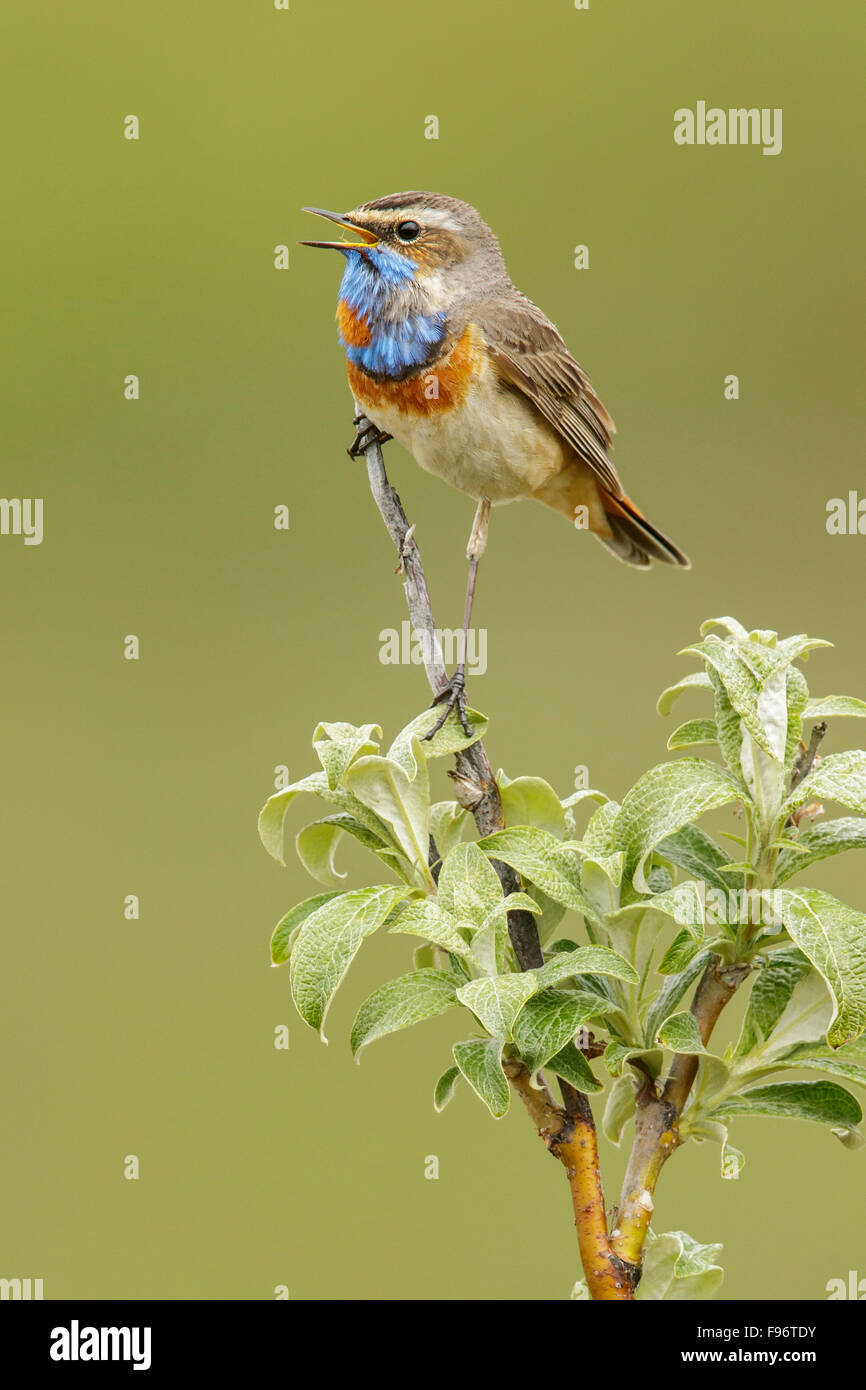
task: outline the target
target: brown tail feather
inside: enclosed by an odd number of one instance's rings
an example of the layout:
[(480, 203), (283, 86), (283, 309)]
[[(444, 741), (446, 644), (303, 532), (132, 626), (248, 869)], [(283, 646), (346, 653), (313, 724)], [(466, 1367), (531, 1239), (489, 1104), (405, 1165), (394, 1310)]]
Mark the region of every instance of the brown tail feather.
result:
[(575, 525), (578, 512), (584, 512), (584, 526), (625, 563), (645, 569), (654, 560), (689, 568), (689, 560), (667, 537), (650, 523), (626, 495), (616, 496), (603, 487), (593, 472), (584, 464), (576, 462), (550, 478), (533, 494), (538, 500), (562, 513)]
[(616, 497), (602, 489), (601, 498), (603, 507), (612, 535), (611, 539), (600, 536), (605, 544), (626, 562), (641, 567), (647, 567), (652, 559), (690, 569), (690, 562), (683, 552), (660, 531), (650, 523), (630, 499), (624, 495)]

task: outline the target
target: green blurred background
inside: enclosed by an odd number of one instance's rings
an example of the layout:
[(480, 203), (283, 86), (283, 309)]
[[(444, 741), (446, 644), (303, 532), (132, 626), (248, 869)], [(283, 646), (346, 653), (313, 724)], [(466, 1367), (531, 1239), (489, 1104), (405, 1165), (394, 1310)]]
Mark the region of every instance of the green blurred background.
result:
[[(490, 756), (511, 775), (538, 773), (568, 792), (576, 763), (614, 797), (666, 754), (656, 694), (689, 666), (675, 656), (705, 617), (729, 611), (750, 625), (824, 635), (837, 644), (810, 663), (812, 692), (866, 694), (862, 597), (864, 538), (826, 535), (825, 503), (862, 479), (855, 413), (862, 381), (859, 266), (863, 193), (850, 164), (863, 139), (855, 2), (605, 3), (380, 3), (165, 0), (139, 5), (10, 6), (2, 18), (6, 300), (9, 308), (3, 495), (45, 497), (45, 543), (0, 538), (5, 632), (2, 1276), (44, 1277), (46, 1297), (270, 1298), (279, 1283), (295, 1298), (565, 1298), (580, 1271), (566, 1184), (517, 1108), (497, 1125), (465, 1091), (438, 1117), (430, 1093), (460, 1026), (449, 1015), (374, 1047), (357, 1070), (346, 1042), (355, 1007), (377, 981), (408, 967), (405, 942), (368, 942), (331, 1014), (328, 1050), (291, 1013), (286, 972), (268, 968), (269, 929), (289, 906), (317, 889), (298, 866), (282, 872), (259, 846), (254, 820), (281, 763), (299, 777), (314, 766), (309, 737), (318, 719), (380, 722), (391, 735), (428, 702), (420, 668), (380, 665), (378, 633), (405, 617), (392, 552), (359, 466), (346, 459), (352, 415), (333, 318), (341, 262), (294, 245), (314, 231), (300, 204), (344, 208), (399, 188), (427, 188), (469, 199), (498, 231), (514, 281), (553, 316), (618, 422), (617, 465), (637, 502), (693, 556), (693, 572), (632, 573), (544, 508), (524, 504), (496, 511), (475, 614), (489, 632), (489, 667), (471, 697), (491, 717)], [(726, 1297), (823, 1299), (826, 1280), (865, 1270), (863, 1158), (805, 1123), (740, 1120), (734, 1137), (749, 1159), (739, 1182), (720, 1182), (716, 1148), (690, 1146), (663, 1175), (655, 1224), (725, 1243)], [(421, 472), (395, 443), (386, 456), (419, 538), (440, 625), (459, 623), (472, 502)], [(676, 147), (672, 112), (697, 103), (784, 108), (784, 149)], [(854, 858), (825, 865), (813, 880), (866, 909), (866, 887)], [(625, 1154), (604, 1148), (609, 1200), (617, 1190)], [(834, 726), (826, 749), (858, 742), (857, 725)], [(273, 507), (291, 507), (290, 531), (273, 530)], [(123, 399), (126, 374), (140, 374), (141, 400)], [(274, 1050), (273, 1028), (290, 1024), (290, 1051)], [(272, 267), (277, 244), (292, 245), (289, 271)], [(740, 401), (723, 399), (725, 374), (740, 376)], [(141, 1180), (123, 1180), (125, 1155), (139, 1155)], [(140, 894), (141, 920), (124, 920), (123, 900)], [(590, 246), (590, 270), (573, 269), (575, 244)], [(139, 635), (141, 660), (122, 659), (128, 633)], [(140, 141), (122, 138), (127, 114), (140, 117)], [(428, 114), (440, 118), (439, 141), (423, 138)], [(441, 1177), (425, 1181), (425, 1156), (436, 1154)]]

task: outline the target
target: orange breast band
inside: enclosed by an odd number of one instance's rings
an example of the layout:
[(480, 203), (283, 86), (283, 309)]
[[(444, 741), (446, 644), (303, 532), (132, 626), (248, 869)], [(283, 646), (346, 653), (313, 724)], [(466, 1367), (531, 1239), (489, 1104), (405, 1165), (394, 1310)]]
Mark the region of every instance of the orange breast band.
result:
[(410, 376), (398, 381), (375, 380), (354, 363), (347, 361), (347, 370), (350, 389), (358, 401), (371, 407), (391, 406), (410, 414), (434, 415), (440, 411), (449, 410), (463, 403), (475, 378), (479, 375), (483, 364), (483, 349), (476, 341), (470, 324), (448, 354)]

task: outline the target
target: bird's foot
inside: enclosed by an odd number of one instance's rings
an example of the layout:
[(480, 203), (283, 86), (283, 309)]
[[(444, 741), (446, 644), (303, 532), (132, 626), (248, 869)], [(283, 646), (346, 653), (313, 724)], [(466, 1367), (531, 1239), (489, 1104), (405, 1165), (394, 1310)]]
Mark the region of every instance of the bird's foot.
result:
[(353, 418), (353, 423), (356, 427), (356, 436), (351, 446), (347, 450), (349, 457), (354, 459), (360, 456), (373, 443), (382, 445), (394, 437), (376, 427), (362, 414)]
[(472, 731), (468, 722), (465, 688), (465, 669), (461, 663), (447, 685), (432, 701), (431, 708), (440, 704), (444, 705), (442, 713), (422, 741), (429, 741), (444, 725), (451, 711), (455, 708), (462, 727), (468, 737), (472, 737)]

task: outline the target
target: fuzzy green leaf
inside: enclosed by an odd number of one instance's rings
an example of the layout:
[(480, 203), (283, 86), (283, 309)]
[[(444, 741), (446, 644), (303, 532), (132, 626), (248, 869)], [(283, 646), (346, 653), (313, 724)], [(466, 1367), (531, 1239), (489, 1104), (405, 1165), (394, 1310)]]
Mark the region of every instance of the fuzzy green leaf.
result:
[(746, 1162), (744, 1153), (729, 1142), (726, 1135), (721, 1147), (720, 1162), (720, 1170), (722, 1178), (726, 1180), (737, 1180)]
[(563, 839), (566, 834), (565, 811), (555, 790), (541, 777), (524, 776), (511, 780), (500, 771), (497, 777), (505, 818), (506, 827), (531, 825), (546, 831), (558, 839)]
[(648, 856), (660, 842), (700, 815), (739, 798), (742, 791), (729, 773), (715, 764), (693, 758), (684, 758), (678, 761), (657, 766), (642, 776), (625, 797), (614, 826), (616, 844), (626, 852), (627, 873), (633, 874), (635, 886), (640, 892), (648, 891), (644, 868)]
[(657, 918), (665, 925), (671, 921), (684, 928), (698, 944), (703, 939), (705, 914), (704, 897), (699, 884), (687, 880), (649, 898), (645, 898), (631, 904), (610, 915), (608, 922), (612, 928), (643, 914), (645, 921)]
[(656, 854), (668, 859), (694, 877), (715, 888), (727, 893), (729, 889), (743, 887), (742, 875), (722, 875), (721, 870), (731, 865), (731, 857), (703, 830), (697, 826), (689, 824), (656, 844)]
[(768, 1039), (785, 1011), (797, 984), (813, 969), (810, 962), (798, 948), (785, 948), (771, 954), (755, 977), (749, 997), (749, 1001), (740, 1036), (733, 1055), (737, 1058), (744, 1057)]
[(850, 750), (842, 753), (832, 754), (823, 759), (794, 790), (785, 804), (785, 810), (789, 812), (809, 802), (816, 801), (832, 800), (861, 814), (866, 814), (866, 750)]
[(808, 659), (808, 654), (813, 650), (821, 648), (832, 648), (833, 643), (824, 639), (813, 638), (803, 634), (799, 634), (778, 641), (776, 649), (782, 660), (789, 663), (804, 657)]
[(625, 1125), (635, 1112), (635, 1087), (631, 1077), (627, 1075), (620, 1075), (609, 1090), (601, 1125), (603, 1133), (611, 1143), (619, 1146)]
[(527, 896), (531, 897), (541, 911), (536, 917), (536, 923), (541, 944), (544, 945), (556, 931), (566, 913), (566, 907), (550, 898), (534, 885), (528, 885)]
[(410, 779), (414, 779), (420, 758), (424, 760), (434, 757), (447, 756), (462, 750), (483, 737), (487, 727), (486, 717), (474, 710), (467, 709), (466, 714), (471, 734), (468, 738), (454, 710), (450, 712), (443, 726), (431, 739), (424, 741), (424, 737), (440, 717), (441, 709), (435, 706), (425, 710), (408, 724), (396, 737), (386, 756), (398, 763)]
[(602, 1086), (595, 1077), (584, 1054), (569, 1041), (549, 1062), (548, 1067), (555, 1073), (584, 1093), (594, 1093), (602, 1090)]
[(324, 772), (316, 772), (271, 795), (266, 802), (260, 814), (258, 824), (260, 838), (266, 850), (281, 864), (285, 867), (284, 848), (284, 831), (286, 815), (291, 804), (296, 797), (305, 792), (325, 796), (329, 790), (327, 777)]
[(708, 950), (701, 950), (680, 973), (667, 977), (661, 990), (651, 1004), (646, 1018), (645, 1035), (648, 1045), (652, 1046), (663, 1021), (675, 1011), (677, 1005), (704, 968), (709, 955)]
[(434, 969), (422, 969), (383, 984), (374, 991), (361, 1006), (354, 1022), (351, 1034), (351, 1047), (357, 1061), (362, 1049), (376, 1039), (447, 1011), (457, 1003), (458, 995), (453, 975)]
[(334, 886), (347, 876), (338, 871), (335, 864), (335, 855), (337, 847), (344, 834), (349, 834), (367, 848), (377, 853), (392, 847), (353, 817), (345, 813), (338, 814), (315, 821), (300, 830), (296, 837), (296, 851), (304, 867), (311, 876), (326, 886)]
[(378, 725), (370, 724), (357, 727), (346, 723), (320, 723), (313, 733), (313, 746), (325, 772), (330, 790), (334, 790), (342, 780), (346, 770), (359, 755), (377, 753), (383, 730)]
[(677, 935), (666, 951), (662, 959), (656, 967), (659, 974), (667, 976), (671, 975), (675, 976), (680, 974), (696, 956), (701, 948), (699, 943), (688, 929), (683, 929)]
[(650, 1232), (646, 1243), (642, 1277), (635, 1296), (637, 1301), (687, 1301), (708, 1300), (714, 1298), (723, 1281), (724, 1272), (716, 1262), (722, 1247), (717, 1244), (700, 1245), (684, 1232), (677, 1231), (658, 1235)]
[(745, 1157), (740, 1150), (730, 1144), (728, 1136), (728, 1127), (723, 1121), (705, 1119), (691, 1126), (689, 1132), (693, 1137), (704, 1140), (709, 1139), (720, 1144), (720, 1175), (724, 1180), (737, 1180), (745, 1164)]
[(562, 800), (561, 805), (565, 812), (586, 800), (592, 800), (600, 803), (600, 809), (604, 809), (605, 805), (611, 804), (608, 797), (600, 790), (593, 788), (579, 788)]
[(716, 725), (719, 747), (725, 762), (732, 774), (738, 779), (742, 777), (741, 754), (743, 735), (743, 724), (740, 716), (731, 703), (724, 685), (715, 670), (711, 669), (709, 673), (713, 691), (714, 707), (714, 721)]
[(706, 1115), (717, 1101), (722, 1092), (728, 1089), (731, 1081), (731, 1067), (724, 1059), (706, 1052), (699, 1056), (699, 1064), (688, 1111), (682, 1118), (680, 1127), (682, 1135), (693, 1132), (692, 1126), (700, 1115)]
[(706, 637), (713, 628), (719, 627), (730, 636), (740, 640), (749, 640), (749, 631), (738, 620), (728, 615), (708, 619), (703, 621), (699, 629), (701, 637)]
[(468, 812), (453, 800), (434, 803), (430, 811), (430, 831), (442, 860), (460, 840), (467, 821)]
[(734, 1050), (735, 1059), (747, 1055), (766, 1041), (786, 1009), (797, 984), (809, 974), (813, 964), (795, 947), (786, 947), (767, 956), (765, 965), (755, 976), (739, 1039)]
[(280, 864), (285, 865), (284, 851), (285, 825), (289, 809), (297, 796), (306, 793), (314, 794), (346, 813), (380, 838), (385, 844), (393, 843), (396, 850), (399, 846), (393, 840), (386, 824), (343, 785), (331, 789), (325, 772), (315, 772), (270, 796), (259, 816), (259, 834), (265, 848)]
[(416, 739), (412, 747), (417, 770), (411, 779), (399, 763), (388, 757), (364, 756), (355, 761), (345, 774), (344, 782), (349, 791), (388, 826), (397, 844), (412, 864), (418, 866), (428, 877), (427, 863), (429, 848), (429, 783), (426, 760), (420, 745)]
[(538, 981), (533, 970), (479, 979), (471, 981), (458, 990), (457, 998), (471, 1010), (492, 1037), (504, 1040), (510, 1039), (515, 1019), (526, 1002), (538, 989)]
[(581, 840), (582, 853), (602, 856), (614, 853), (613, 827), (620, 808), (619, 803), (612, 801), (607, 801), (593, 813), (587, 824)]
[(454, 1066), (447, 1069), (437, 1081), (434, 1091), (434, 1110), (440, 1114), (453, 1097), (461, 1073), (459, 1067)]
[(503, 1117), (509, 1108), (510, 1093), (508, 1082), (502, 1069), (501, 1060), (502, 1042), (495, 1039), (472, 1039), (456, 1043), (453, 1048), (453, 1055), (461, 1073), (495, 1118)]
[(270, 944), (271, 959), (274, 966), (287, 962), (290, 958), (293, 942), (303, 922), (319, 908), (341, 894), (335, 892), (329, 892), (311, 897), (292, 908), (277, 924), (272, 933)]
[(635, 1072), (649, 1073), (654, 1078), (659, 1075), (663, 1061), (663, 1050), (657, 1047), (641, 1048), (613, 1039), (606, 1047), (604, 1055), (604, 1064), (611, 1076), (617, 1078), (623, 1074), (628, 1075), (624, 1070), (626, 1064), (636, 1060), (640, 1065), (634, 1068)]
[[(608, 881), (605, 887), (618, 889), (621, 885), (625, 862), (624, 851), (619, 851), (609, 854), (601, 854), (597, 852), (588, 852), (579, 841), (577, 845), (582, 858), (581, 880), (584, 891), (588, 892), (587, 881), (599, 883), (602, 877)], [(599, 872), (590, 879), (589, 873), (596, 870)], [(609, 901), (611, 895), (605, 892), (605, 902)]]
[(690, 654), (700, 656), (721, 680), (730, 703), (757, 744), (767, 753), (772, 753), (772, 748), (760, 717), (758, 703), (763, 682), (744, 658), (743, 649), (728, 641), (722, 641), (711, 634), (707, 639), (686, 648), (682, 654)]
[(792, 1068), (824, 1071), (831, 1076), (838, 1077), (860, 1086), (866, 1086), (866, 1064), (860, 1060), (846, 1058), (844, 1048), (837, 1051), (827, 1048), (818, 1048), (810, 1044), (804, 1044), (792, 1049), (785, 1056), (773, 1058), (773, 1069), (788, 1069)]
[(665, 716), (669, 714), (674, 704), (681, 694), (690, 689), (710, 689), (710, 680), (705, 672), (701, 671), (684, 676), (680, 681), (664, 690), (657, 701), (657, 710), (660, 715)]
[(530, 999), (518, 1015), (514, 1027), (514, 1039), (520, 1053), (529, 1070), (533, 1073), (545, 1066), (574, 1036), (578, 1029), (598, 1014), (599, 1001), (596, 996), (570, 994), (550, 988)]
[(543, 989), (556, 984), (570, 976), (591, 973), (618, 978), (637, 985), (639, 979), (638, 974), (630, 964), (616, 952), (604, 947), (588, 946), (565, 952), (558, 951), (543, 967), (536, 970), (539, 988)]
[(501, 909), (503, 904), (503, 892), (498, 876), (478, 844), (471, 841), (457, 844), (444, 861), (439, 878), (438, 895), (440, 906), (460, 923), (478, 929), (484, 926), (491, 910)]
[(808, 1044), (813, 1046), (823, 1044), (834, 1010), (834, 1002), (824, 978), (810, 966), (808, 973), (796, 983), (789, 1000), (766, 1040), (751, 1054), (746, 1057), (744, 1065), (753, 1070), (756, 1060), (762, 1067), (769, 1062), (774, 1064), (777, 1057), (797, 1045)]
[(815, 862), (855, 848), (866, 848), (866, 817), (844, 817), (816, 824), (796, 842), (800, 853), (788, 850), (779, 861), (776, 874), (776, 883), (780, 884)]
[(603, 921), (607, 914), (618, 909), (621, 899), (621, 886), (625, 857), (622, 850), (610, 855), (585, 853), (582, 846), (580, 850), (582, 858), (580, 877), (582, 890), (588, 901), (592, 903), (599, 921)]
[(676, 1053), (693, 1054), (701, 1054), (705, 1051), (694, 1015), (690, 1012), (683, 1011), (672, 1015), (663, 1023), (658, 1033), (658, 1041), (666, 1048)]
[(787, 734), (783, 761), (786, 769), (792, 767), (799, 747), (803, 717), (809, 701), (809, 688), (803, 673), (795, 666), (789, 666), (786, 675), (787, 722)]
[(718, 730), (714, 720), (706, 719), (696, 719), (684, 722), (670, 736), (667, 743), (668, 749), (672, 751), (695, 746), (714, 744), (718, 742)]
[(809, 700), (803, 712), (804, 719), (813, 719), (820, 720), (832, 717), (866, 717), (866, 702), (856, 698), (847, 696), (827, 696), (821, 698)]
[(478, 842), (478, 847), (490, 856), (508, 864), (546, 894), (565, 907), (591, 917), (595, 916), (594, 907), (581, 890), (579, 859), (574, 852), (563, 847), (555, 837), (536, 827), (526, 826), (506, 829), (488, 836)]
[(408, 888), (380, 885), (340, 894), (324, 903), (303, 921), (293, 946), (290, 965), (292, 994), (299, 1013), (310, 1026), (318, 1029), (325, 1042), (324, 1025), (329, 1005), (363, 939), (381, 926), (393, 908), (407, 896)]
[(836, 1083), (827, 1081), (791, 1081), (750, 1088), (740, 1095), (728, 1098), (716, 1113), (723, 1114), (745, 1114), (803, 1119), (855, 1130), (862, 1118), (862, 1110), (854, 1096)]
[(758, 821), (764, 835), (769, 835), (772, 826), (776, 824), (780, 806), (785, 797), (786, 779), (785, 753), (788, 730), (788, 713), (786, 671), (781, 669), (774, 672), (760, 688), (757, 699), (757, 715), (764, 738), (759, 740), (749, 729), (744, 729), (740, 755), (742, 777), (756, 810)]
[(866, 1028), (866, 916), (822, 891), (810, 888), (778, 890), (783, 921), (791, 937), (824, 978), (836, 1003), (835, 1013), (826, 1038), (830, 1046), (840, 1046), (859, 1036)]
[(469, 945), (459, 932), (455, 920), (434, 898), (411, 901), (400, 911), (389, 930), (394, 934), (408, 934), (420, 937), (449, 952), (468, 957), (471, 953)]

